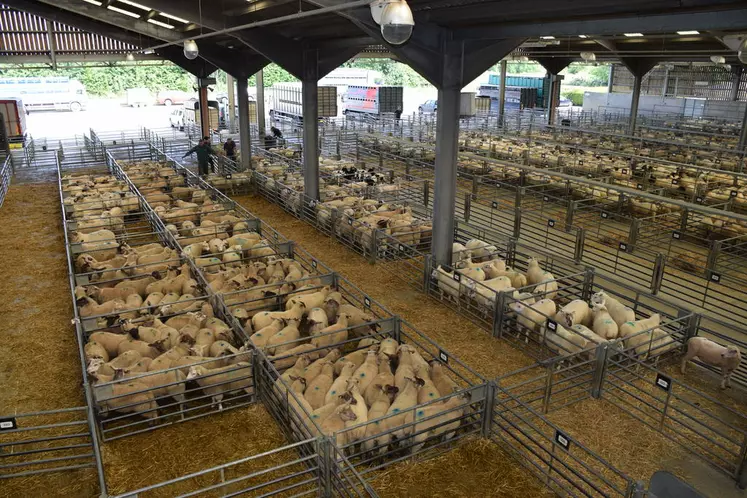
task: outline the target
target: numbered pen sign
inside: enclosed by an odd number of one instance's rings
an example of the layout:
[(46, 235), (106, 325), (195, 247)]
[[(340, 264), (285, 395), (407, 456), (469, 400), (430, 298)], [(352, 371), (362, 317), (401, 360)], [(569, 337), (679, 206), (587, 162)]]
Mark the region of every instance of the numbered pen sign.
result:
[(453, 279), (458, 282), (460, 282), (461, 278), (461, 276), (460, 274), (455, 272), (453, 275)]
[(589, 174), (588, 172), (587, 176), (590, 180), (592, 178), (592, 174), (590, 172)]
[(622, 174), (625, 175), (629, 174), (628, 173), (628, 170), (624, 168), (622, 170)]
[(571, 438), (558, 430), (556, 430), (555, 435), (555, 442), (565, 450), (569, 450), (571, 442)]
[(17, 423), (15, 418), (9, 417), (11, 418), (0, 418), (0, 431), (2, 431), (13, 430), (17, 428)]
[(508, 147), (508, 152), (512, 152), (513, 150), (513, 148), (512, 147)]
[(627, 245), (626, 243), (621, 242), (619, 245), (619, 249), (622, 251), (627, 251), (628, 246)]
[(317, 268), (317, 261), (314, 259), (311, 260), (311, 265), (313, 268)]
[(549, 202), (549, 197), (547, 196), (543, 196), (543, 201), (545, 202)]
[(661, 389), (667, 392), (671, 390), (672, 383), (670, 378), (658, 372), (655, 381), (655, 385)]
[(578, 164), (581, 165), (585, 164), (584, 163), (584, 162), (581, 158), (579, 161), (578, 159)]
[(399, 244), (398, 247), (398, 249), (400, 252), (404, 252), (405, 250), (405, 246), (401, 244)]
[(366, 308), (370, 308), (371, 306), (371, 302), (370, 298), (366, 296), (365, 298), (364, 296), (364, 305)]
[(701, 203), (703, 202), (703, 198), (699, 196), (697, 197), (696, 198), (696, 202)]
[(642, 190), (643, 190), (643, 184), (639, 184), (641, 183), (637, 184), (637, 189)]
[(738, 191), (733, 190), (731, 191), (730, 192), (730, 196), (733, 197), (737, 197), (738, 193)]
[(447, 364), (448, 364), (449, 358), (448, 354), (444, 351), (443, 350), (439, 350), (439, 360), (444, 363)]
[(348, 218), (348, 224), (351, 225), (353, 224), (353, 218)]
[(497, 201), (493, 201), (492, 203), (492, 207), (493, 209), (497, 209), (498, 207), (498, 203)]
[(542, 153), (541, 156), (541, 158), (545, 159), (546, 158), (546, 154), (544, 153)]
[(602, 219), (607, 219), (609, 218), (609, 214), (606, 212), (601, 212), (600, 215)]
[(551, 228), (555, 226), (555, 220), (550, 219), (549, 221), (548, 219), (548, 223), (547, 223), (550, 228), (551, 226)]
[(672, 234), (672, 238), (679, 240), (681, 239), (681, 233), (678, 231), (674, 231)]
[(715, 272), (711, 272), (710, 277), (711, 281), (716, 282), (720, 282), (721, 278), (721, 276), (720, 274)]
[(554, 321), (550, 319), (549, 318), (546, 322), (546, 325), (548, 329), (554, 332), (558, 331), (557, 330), (557, 322)]
[(679, 180), (677, 179), (673, 179), (672, 181), (672, 185), (677, 185), (679, 184)]
[(232, 179), (232, 174), (228, 173), (230, 174), (226, 174), (225, 177), (225, 179), (229, 180)]

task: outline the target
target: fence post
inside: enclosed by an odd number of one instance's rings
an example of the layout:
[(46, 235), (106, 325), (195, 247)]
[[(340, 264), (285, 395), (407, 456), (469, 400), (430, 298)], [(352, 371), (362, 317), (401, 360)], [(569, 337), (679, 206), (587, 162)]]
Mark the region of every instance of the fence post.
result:
[(718, 259), (721, 249), (722, 242), (718, 240), (712, 242), (711, 248), (708, 254), (707, 263), (707, 267), (706, 276), (710, 281), (711, 273), (716, 271), (717, 267)]
[(472, 187), (472, 192), (476, 197), (477, 195), (479, 190), (480, 178), (479, 176), (475, 175), (473, 176)]
[(355, 155), (356, 161), (360, 160), (360, 140), (358, 134), (355, 134), (355, 145), (356, 143), (355, 151)]
[(680, 230), (683, 234), (683, 235), (687, 233), (688, 222), (689, 214), (689, 209), (685, 208), (684, 208), (682, 212), (682, 215), (680, 225)]
[(370, 251), (370, 260), (371, 264), (375, 264), (377, 259), (378, 253), (378, 243), (379, 239), (378, 235), (379, 229), (373, 227), (371, 234), (371, 245), (369, 249)]
[(506, 262), (509, 267), (514, 267), (515, 263), (516, 245), (516, 239), (510, 238), (506, 244), (506, 252), (507, 250), (506, 258)]
[(428, 210), (429, 202), (429, 192), (430, 190), (429, 185), (429, 181), (425, 180), (423, 185), (423, 193), (424, 205)]
[(493, 381), (489, 381), (486, 385), (483, 417), (482, 422), (482, 436), (485, 438), (490, 438), (492, 429), (493, 413), (495, 401), (496, 386)]
[(657, 253), (655, 263), (652, 274), (651, 289), (652, 294), (657, 294), (660, 290), (664, 274), (665, 267), (666, 263), (666, 257), (661, 253)]
[(471, 207), (471, 200), (472, 194), (468, 193), (464, 193), (464, 210), (463, 215), (464, 221), (468, 223), (469, 222)]
[(325, 437), (323, 438), (318, 438), (316, 444), (321, 466), (320, 479), (321, 496), (331, 496), (331, 478), (330, 469), (334, 463), (334, 459), (330, 450), (333, 444), (334, 444), (331, 437)]
[(555, 368), (556, 360), (553, 360), (548, 363), (546, 367), (547, 373), (546, 381), (545, 390), (543, 397), (542, 406), (542, 410), (543, 414), (547, 414), (549, 410), (549, 406), (551, 398), (552, 391), (553, 377)]
[(521, 227), (521, 210), (520, 206), (516, 206), (515, 209), (515, 213), (513, 233), (513, 237), (518, 239), (520, 235)]
[(379, 167), (378, 165), (379, 170), (382, 170), (383, 168), (383, 151), (380, 146), (379, 149)]
[(741, 447), (739, 457), (739, 461), (737, 465), (737, 469), (736, 478), (738, 484), (738, 488), (742, 490), (747, 489), (747, 435), (745, 435)]
[(640, 220), (636, 218), (632, 219), (629, 231), (627, 251), (628, 253), (632, 253), (637, 243), (638, 233), (640, 229)]
[(579, 263), (582, 260), (583, 256), (585, 241), (585, 235), (586, 231), (585, 228), (579, 228), (577, 231), (575, 244), (574, 251), (574, 260)]
[(590, 301), (593, 289), (595, 271), (593, 267), (587, 266), (585, 271), (583, 288), (582, 289), (582, 298), (586, 301)]
[(570, 232), (572, 228), (575, 210), (577, 209), (578, 202), (572, 200), (568, 202), (566, 214), (565, 225), (565, 231)]
[(493, 337), (501, 338), (503, 334), (503, 320), (505, 312), (506, 307), (505, 300), (506, 293), (500, 291), (497, 295), (493, 312), (493, 329), (492, 333)]
[(423, 287), (423, 291), (426, 295), (430, 295), (430, 283), (432, 268), (432, 254), (427, 254), (424, 259), (424, 264)]
[(600, 398), (602, 393), (606, 372), (608, 359), (609, 347), (607, 344), (601, 344), (596, 347), (595, 362), (595, 367), (594, 376), (592, 381), (591, 396), (594, 398)]

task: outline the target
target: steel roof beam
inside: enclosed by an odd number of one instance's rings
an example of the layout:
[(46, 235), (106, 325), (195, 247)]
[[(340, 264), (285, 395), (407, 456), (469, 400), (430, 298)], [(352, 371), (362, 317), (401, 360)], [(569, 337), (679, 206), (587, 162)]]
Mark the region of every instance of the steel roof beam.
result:
[[(65, 10), (61, 10), (45, 4), (28, 0), (3, 0), (4, 4), (12, 8), (30, 13), (44, 18), (48, 20), (75, 27), (84, 31), (94, 33), (139, 47), (142, 43), (150, 43), (154, 41), (148, 37), (144, 38), (129, 31), (111, 26)], [(187, 60), (179, 49), (178, 54), (175, 50), (164, 51), (159, 50), (158, 54), (194, 75), (204, 77), (219, 69), (215, 65), (206, 60)]]
[(645, 14), (580, 20), (516, 23), (498, 23), (488, 26), (476, 26), (454, 30), (455, 39), (482, 39), (516, 37), (534, 37), (546, 35), (560, 36), (595, 35), (612, 35), (628, 32), (657, 33), (696, 30), (702, 31), (743, 29), (747, 24), (747, 10), (742, 2), (742, 6), (724, 10), (705, 12), (677, 12), (677, 8), (673, 7), (671, 12), (664, 14), (647, 15)]

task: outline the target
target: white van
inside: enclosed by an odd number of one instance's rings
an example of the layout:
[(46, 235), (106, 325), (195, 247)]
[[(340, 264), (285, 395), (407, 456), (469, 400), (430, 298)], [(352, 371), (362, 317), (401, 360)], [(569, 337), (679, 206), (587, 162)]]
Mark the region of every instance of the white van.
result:
[(184, 107), (179, 107), (171, 113), (169, 118), (171, 127), (176, 128), (181, 131), (184, 129)]

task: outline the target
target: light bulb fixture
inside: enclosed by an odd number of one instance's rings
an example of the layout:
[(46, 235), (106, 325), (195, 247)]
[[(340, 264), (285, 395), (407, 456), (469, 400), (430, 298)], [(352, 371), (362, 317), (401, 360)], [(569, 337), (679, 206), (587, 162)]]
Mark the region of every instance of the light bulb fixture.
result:
[(596, 56), (594, 52), (581, 52), (580, 55), (583, 60), (587, 62), (591, 62), (596, 61)]
[(374, 21), (381, 26), (381, 32), (384, 39), (387, 43), (394, 45), (402, 45), (410, 39), (415, 24), (411, 9), (405, 0), (374, 0), (370, 5), (371, 14)]
[(711, 57), (710, 55), (710, 60), (715, 64), (723, 64), (725, 63), (725, 59), (723, 56), (717, 55), (712, 55)]
[(411, 9), (405, 0), (396, 0), (388, 2), (383, 11), (381, 17), (381, 32), (384, 39), (389, 43), (393, 45), (401, 45), (407, 42), (410, 38), (415, 24)]
[(126, 58), (127, 61), (134, 61), (135, 59), (134, 55), (131, 53), (127, 53)]
[(199, 54), (199, 50), (197, 44), (194, 40), (188, 40), (184, 42), (184, 55), (187, 59), (192, 60), (196, 59)]
[(747, 38), (745, 38), (741, 43), (738, 50), (738, 60), (744, 64), (747, 64)]

